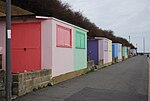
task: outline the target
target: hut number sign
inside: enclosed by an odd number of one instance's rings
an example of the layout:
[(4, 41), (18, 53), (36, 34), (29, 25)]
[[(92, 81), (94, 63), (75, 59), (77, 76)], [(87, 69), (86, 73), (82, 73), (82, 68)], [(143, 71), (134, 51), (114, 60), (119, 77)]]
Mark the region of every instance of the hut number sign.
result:
[(7, 30), (7, 38), (10, 39), (11, 39), (11, 30)]

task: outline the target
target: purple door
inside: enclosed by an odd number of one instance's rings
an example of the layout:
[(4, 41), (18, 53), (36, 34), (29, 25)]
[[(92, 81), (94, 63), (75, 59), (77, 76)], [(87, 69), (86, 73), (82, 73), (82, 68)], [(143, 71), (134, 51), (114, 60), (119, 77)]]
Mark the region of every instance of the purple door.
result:
[(87, 54), (88, 58), (91, 58), (89, 59), (94, 60), (95, 64), (98, 64), (98, 55), (99, 57), (98, 52), (98, 40), (88, 40), (87, 45)]

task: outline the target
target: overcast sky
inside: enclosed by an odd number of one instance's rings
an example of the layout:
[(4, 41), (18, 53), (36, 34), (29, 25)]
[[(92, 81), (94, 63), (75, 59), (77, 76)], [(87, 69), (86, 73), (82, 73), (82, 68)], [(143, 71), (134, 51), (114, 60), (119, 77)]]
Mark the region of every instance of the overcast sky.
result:
[(143, 38), (145, 38), (146, 44), (146, 51), (149, 52), (150, 52), (150, 0), (60, 0), (63, 2), (67, 2), (71, 5), (73, 10), (78, 11), (80, 10), (83, 14), (85, 16), (91, 20), (91, 22), (93, 22), (99, 27), (103, 29), (109, 29), (113, 30), (115, 35), (118, 36), (125, 37), (123, 38), (129, 39), (129, 34), (131, 38), (131, 42), (136, 46), (136, 43), (138, 47), (138, 51), (143, 51)]

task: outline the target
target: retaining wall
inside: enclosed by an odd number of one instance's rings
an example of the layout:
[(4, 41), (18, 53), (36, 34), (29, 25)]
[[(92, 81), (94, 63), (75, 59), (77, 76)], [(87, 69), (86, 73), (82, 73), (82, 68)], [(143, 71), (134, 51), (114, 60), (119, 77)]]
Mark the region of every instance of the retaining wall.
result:
[(4, 70), (0, 70), (0, 101), (4, 101), (1, 99), (4, 99), (5, 95), (5, 71)]
[(13, 95), (20, 96), (21, 96), (27, 93), (31, 92), (40, 88), (42, 88), (48, 86), (51, 82), (51, 70), (39, 70), (41, 71), (36, 71), (24, 73), (19, 73), (13, 74)]

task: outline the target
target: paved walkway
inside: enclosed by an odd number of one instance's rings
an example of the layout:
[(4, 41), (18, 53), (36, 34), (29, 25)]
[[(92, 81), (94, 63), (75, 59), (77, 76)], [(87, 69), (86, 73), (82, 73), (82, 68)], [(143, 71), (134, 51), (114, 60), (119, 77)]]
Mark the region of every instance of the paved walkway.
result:
[(149, 79), (148, 92), (148, 101), (150, 101), (150, 57), (148, 58), (149, 70)]
[(14, 101), (148, 101), (148, 67), (147, 58), (144, 56), (136, 56), (125, 61), (94, 72), (75, 78), (53, 86), (42, 89), (38, 91), (33, 92), (21, 97), (18, 98)]

